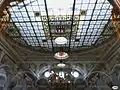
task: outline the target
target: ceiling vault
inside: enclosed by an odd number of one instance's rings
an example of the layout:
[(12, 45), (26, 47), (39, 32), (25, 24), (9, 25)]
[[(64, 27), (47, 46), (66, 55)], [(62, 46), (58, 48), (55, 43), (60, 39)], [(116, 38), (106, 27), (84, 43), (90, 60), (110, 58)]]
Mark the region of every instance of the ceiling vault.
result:
[[(120, 86), (120, 42), (119, 38), (120, 34), (120, 20), (120, 1), (118, 0), (56, 0), (1, 0), (0, 3), (0, 89), (11, 90), (45, 90), (107, 90), (119, 90)], [(57, 39), (61, 37), (63, 39)]]

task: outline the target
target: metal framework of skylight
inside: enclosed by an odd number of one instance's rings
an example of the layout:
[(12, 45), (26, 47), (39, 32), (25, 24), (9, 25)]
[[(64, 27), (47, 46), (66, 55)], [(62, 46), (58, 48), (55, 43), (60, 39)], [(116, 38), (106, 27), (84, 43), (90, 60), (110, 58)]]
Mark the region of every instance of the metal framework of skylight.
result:
[[(59, 25), (59, 26), (63, 26), (66, 30), (67, 34), (61, 34), (64, 36), (68, 39), (68, 40), (67, 44), (63, 45), (62, 46), (66, 51), (70, 51), (71, 48), (72, 50), (77, 47), (90, 47), (90, 46), (95, 44), (101, 37), (107, 38), (111, 37), (113, 33), (110, 33), (109, 35), (110, 30), (106, 28), (109, 23), (107, 22), (110, 20), (111, 16), (111, 11), (112, 5), (107, 1), (109, 0), (68, 0), (64, 1), (64, 0), (25, 0), (25, 1), (21, 3), (15, 2), (11, 3), (11, 7), (10, 12), (12, 21), (10, 22), (13, 23), (14, 23), (18, 29), (20, 34), (10, 36), (13, 38), (22, 38), (27, 44), (32, 46), (35, 47), (42, 47), (43, 49), (46, 48), (50, 49), (50, 50), (57, 47), (62, 47), (59, 45), (57, 45), (54, 40), (55, 40), (56, 37), (61, 36), (61, 35), (55, 34), (55, 27)], [(102, 35), (105, 31), (108, 32), (103, 35)], [(74, 16), (73, 13), (73, 9), (74, 11)], [(45, 1), (46, 1), (46, 5), (45, 2)], [(74, 10), (73, 8), (74, 5)], [(72, 25), (71, 27), (69, 26)]]

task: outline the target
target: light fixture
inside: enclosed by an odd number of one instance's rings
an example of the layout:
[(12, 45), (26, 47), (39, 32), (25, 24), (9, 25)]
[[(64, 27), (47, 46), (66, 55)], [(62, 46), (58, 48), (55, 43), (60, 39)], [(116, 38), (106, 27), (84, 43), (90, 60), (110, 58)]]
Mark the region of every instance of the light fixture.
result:
[(58, 80), (58, 77), (56, 77), (56, 80)]
[(66, 59), (70, 56), (65, 52), (57, 52), (56, 54), (55, 52), (54, 58), (59, 59)]
[(71, 71), (71, 75), (75, 77), (76, 78), (80, 77), (79, 76), (79, 73), (76, 71), (72, 72)]
[(70, 81), (67, 82), (70, 83)]
[(54, 71), (51, 71), (51, 74), (54, 74)]
[(64, 37), (58, 37), (55, 39), (55, 43), (58, 44), (66, 44), (67, 43), (67, 39)]
[(66, 76), (68, 76), (68, 73), (66, 73)]
[(112, 86), (112, 88), (113, 90), (117, 90), (118, 88), (118, 86)]
[(50, 71), (49, 73), (48, 71), (44, 73), (44, 76), (48, 78), (50, 75)]
[(62, 71), (59, 72), (59, 77), (64, 78), (65, 77), (65, 73)]
[(62, 68), (66, 66), (65, 65), (64, 63), (60, 63), (58, 64), (57, 65), (57, 66)]

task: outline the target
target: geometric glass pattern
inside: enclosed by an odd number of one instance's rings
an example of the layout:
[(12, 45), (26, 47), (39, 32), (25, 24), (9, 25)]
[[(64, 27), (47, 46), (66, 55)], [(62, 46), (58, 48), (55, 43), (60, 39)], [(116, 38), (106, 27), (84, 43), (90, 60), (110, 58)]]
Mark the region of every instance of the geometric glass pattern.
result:
[[(18, 34), (10, 34), (10, 36), (15, 40), (22, 39), (28, 45), (34, 47), (40, 47), (45, 50), (48, 49), (51, 51), (57, 51), (56, 47), (57, 48), (61, 48), (65, 50), (63, 51), (67, 51), (74, 50), (74, 48), (83, 47), (88, 48), (86, 47), (90, 47), (93, 45), (97, 45), (97, 43), (101, 43), (112, 36), (114, 31), (108, 28), (112, 25), (110, 25), (111, 14), (112, 6), (108, 1), (109, 0), (26, 0), (23, 2), (18, 3), (20, 2), (15, 1), (10, 4), (11, 6), (10, 10), (11, 22), (14, 25), (9, 25), (17, 29)], [(64, 45), (57, 45), (55, 42), (55, 38), (57, 38), (58, 37), (66, 37), (68, 42)], [(103, 38), (105, 39), (100, 39)]]

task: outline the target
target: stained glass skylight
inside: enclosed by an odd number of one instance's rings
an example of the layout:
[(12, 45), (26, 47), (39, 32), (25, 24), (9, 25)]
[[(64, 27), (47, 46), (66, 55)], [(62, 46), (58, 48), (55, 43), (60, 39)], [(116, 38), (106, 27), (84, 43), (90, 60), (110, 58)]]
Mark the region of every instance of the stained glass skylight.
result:
[[(13, 2), (12, 1), (10, 10), (11, 18), (11, 23), (15, 24), (16, 28), (20, 34), (12, 35), (11, 36), (14, 40), (15, 38), (19, 38), (23, 39), (28, 45), (35, 47), (49, 48), (49, 49), (58, 47), (62, 47), (67, 51), (68, 48), (73, 49), (77, 47), (88, 47), (92, 45), (94, 45), (102, 38), (106, 39), (110, 37), (114, 33), (110, 33), (113, 32), (107, 28), (109, 26), (111, 14), (112, 5), (107, 1), (109, 0), (23, 0), (25, 1), (20, 3), (18, 2)], [(55, 42), (55, 38), (57, 38), (58, 37), (66, 37), (68, 41), (67, 40), (67, 44), (60, 46), (62, 45), (57, 45)], [(110, 32), (108, 33), (103, 33), (105, 32)]]

